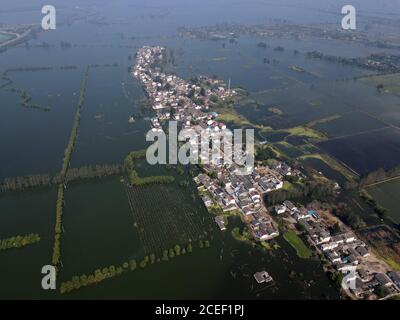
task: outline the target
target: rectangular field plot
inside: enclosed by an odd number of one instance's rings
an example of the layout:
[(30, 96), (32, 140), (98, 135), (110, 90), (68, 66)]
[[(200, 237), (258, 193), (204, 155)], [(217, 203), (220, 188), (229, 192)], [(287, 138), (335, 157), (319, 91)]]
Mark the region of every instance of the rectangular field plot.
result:
[(379, 75), (360, 78), (358, 81), (359, 81), (366, 84), (376, 88), (376, 86), (380, 85), (384, 85), (382, 91), (386, 93), (399, 94), (400, 94), (400, 73), (394, 73), (396, 74)]
[(61, 275), (62, 279), (68, 279), (75, 275), (91, 272), (97, 268), (114, 264), (120, 264), (131, 257), (142, 256), (137, 231), (133, 225), (130, 211), (123, 184), (118, 176), (94, 182), (69, 184), (68, 188), (65, 192), (65, 206), (63, 216), (63, 231), (61, 243), (62, 261)]
[[(252, 94), (251, 97), (261, 104), (256, 108), (252, 108), (245, 105), (237, 108), (237, 111), (245, 115), (251, 121), (257, 124), (261, 124), (270, 126), (275, 129), (280, 129), (312, 123), (319, 120), (346, 113), (355, 110), (356, 105), (350, 105), (343, 102), (340, 96), (336, 95), (328, 85), (317, 84), (312, 86), (298, 85), (292, 86), (284, 90), (279, 89), (269, 91), (264, 94), (261, 92)], [(283, 113), (280, 115), (271, 115), (270, 107), (278, 108)]]
[(360, 112), (351, 112), (349, 113), (343, 114), (340, 118), (322, 123), (317, 124), (315, 127), (318, 130), (322, 131), (330, 137), (336, 137), (360, 133), (383, 128), (388, 126), (376, 119), (371, 117), (364, 113)]
[[(53, 70), (43, 71), (29, 71), (9, 72), (9, 76), (13, 83), (0, 90), (0, 99), (1, 103), (0, 114), (0, 143), (2, 147), (0, 159), (0, 178), (34, 174), (35, 173), (46, 173), (55, 174), (60, 168), (65, 148), (70, 132), (77, 103), (77, 98), (82, 76), (82, 70), (62, 70), (58, 68)], [(32, 107), (22, 107), (20, 93), (11, 88), (23, 89), (31, 99), (29, 104), (38, 105), (42, 107), (50, 107), (49, 111)]]
[(212, 227), (211, 222), (211, 216), (206, 210), (200, 199), (193, 192), (192, 196), (189, 191), (174, 184), (169, 185), (159, 185), (134, 187), (126, 186), (126, 190), (132, 213), (135, 227), (137, 228), (142, 245), (145, 253), (160, 253), (163, 249), (171, 247), (177, 244), (181, 245), (189, 242), (207, 238), (207, 236)]
[[(96, 68), (90, 68), (85, 102), (82, 111), (81, 124), (77, 143), (72, 161), (72, 165), (77, 167), (89, 164), (121, 162), (128, 152), (135, 150), (144, 148), (147, 144), (145, 138), (145, 133), (148, 129), (148, 123), (138, 116), (140, 107), (138, 103), (139, 99), (143, 97), (142, 90), (134, 81), (126, 69), (120, 66), (113, 66), (105, 67), (101, 66)], [(128, 119), (134, 113), (135, 123), (132, 124), (128, 123)]]
[(319, 86), (321, 89), (332, 93), (332, 99), (348, 110), (346, 111), (358, 110), (363, 111), (390, 124), (397, 126), (400, 126), (400, 99), (398, 95), (380, 93), (376, 88), (356, 81), (341, 81), (326, 85)]
[(343, 138), (333, 139), (318, 143), (318, 146), (332, 156), (346, 164), (359, 174), (362, 175), (380, 168), (388, 169), (400, 164), (400, 132), (394, 129), (381, 129), (383, 130), (368, 133), (355, 135)]
[(347, 181), (346, 177), (339, 172), (330, 167), (329, 165), (322, 160), (321, 159), (309, 157), (304, 159), (304, 163), (320, 172), (322, 172), (324, 176), (339, 183), (340, 185), (344, 185)]
[(50, 298), (54, 293), (52, 290), (46, 291), (42, 289), (41, 284), (42, 275), (41, 270), (44, 265), (51, 264), (52, 251), (53, 249), (56, 189), (44, 189), (18, 194), (5, 194), (0, 197), (0, 239), (3, 239), (19, 235), (36, 234), (40, 235), (40, 241), (23, 247), (8, 249), (0, 252), (0, 300), (7, 299), (17, 299)]
[(400, 212), (399, 208), (400, 188), (400, 179), (396, 179), (369, 187), (367, 189), (368, 193), (383, 207), (389, 210), (389, 215), (396, 223), (400, 223)]

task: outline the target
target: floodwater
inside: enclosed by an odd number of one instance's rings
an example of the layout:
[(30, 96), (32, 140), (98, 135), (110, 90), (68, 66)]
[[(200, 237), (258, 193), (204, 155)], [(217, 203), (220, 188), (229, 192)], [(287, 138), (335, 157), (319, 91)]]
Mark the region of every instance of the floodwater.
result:
[[(74, 1), (61, 7), (57, 31), (42, 34), (28, 43), (1, 53), (0, 71), (12, 68), (38, 66), (55, 66), (52, 70), (8, 72), (14, 87), (23, 88), (32, 96), (32, 102), (52, 107), (50, 112), (21, 108), (18, 93), (0, 90), (1, 107), (0, 112), (0, 178), (38, 173), (54, 174), (59, 171), (75, 113), (84, 66), (88, 64), (99, 65), (90, 68), (85, 103), (82, 110), (78, 140), (71, 161), (73, 168), (89, 164), (120, 163), (128, 152), (146, 148), (145, 133), (149, 129), (146, 112), (142, 110), (143, 91), (127, 72), (135, 53), (142, 45), (162, 45), (175, 52), (175, 72), (185, 78), (200, 74), (213, 75), (249, 90), (251, 96), (261, 107), (238, 106), (237, 110), (247, 116), (251, 122), (277, 128), (287, 128), (347, 110), (350, 104), (343, 104), (340, 96), (332, 98), (332, 83), (338, 78), (351, 78), (365, 74), (364, 70), (305, 59), (303, 55), (293, 55), (294, 49), (303, 52), (317, 50), (349, 56), (369, 54), (371, 48), (321, 40), (295, 41), (281, 39), (268, 41), (271, 49), (261, 49), (257, 45), (260, 39), (249, 37), (240, 38), (235, 44), (181, 38), (176, 35), (176, 28), (182, 26), (196, 26), (224, 21), (233, 21), (245, 23), (270, 22), (281, 16), (294, 21), (333, 22), (336, 16), (329, 12), (316, 15), (311, 11), (274, 4), (266, 6), (260, 4), (238, 3), (227, 8), (224, 2), (211, 1), (209, 7), (178, 0), (168, 7), (164, 2), (145, 5), (125, 1), (115, 4), (87, 1), (83, 4)], [(99, 181), (70, 184), (65, 193), (65, 206), (63, 220), (61, 281), (110, 265), (118, 265), (132, 258), (139, 259), (152, 248), (169, 249), (174, 243), (153, 234), (166, 232), (183, 246), (187, 240), (210, 239), (211, 247), (204, 250), (195, 245), (193, 252), (166, 262), (161, 262), (91, 287), (81, 289), (63, 297), (68, 298), (182, 298), (339, 299), (339, 292), (331, 285), (318, 260), (301, 260), (294, 250), (281, 236), (277, 241), (280, 248), (269, 250), (257, 249), (233, 239), (230, 231), (240, 221), (232, 220), (226, 233), (219, 231), (197, 196), (193, 185), (186, 189), (176, 185), (151, 187), (135, 193), (137, 206), (131, 209), (121, 176)], [(51, 263), (56, 194), (54, 189), (40, 189), (25, 193), (0, 196), (0, 238), (29, 233), (40, 233), (41, 243), (27, 247), (0, 252), (0, 298), (61, 298), (56, 292), (45, 292), (40, 288), (41, 266)], [(32, 2), (27, 10), (5, 10), (3, 16), (5, 22), (16, 21), (32, 22), (36, 15)], [(275, 280), (272, 286), (257, 286), (252, 274), (265, 268)], [(284, 117), (272, 117), (268, 109), (277, 105), (284, 113)], [(295, 73), (288, 68), (296, 64), (314, 74)], [(167, 231), (158, 228), (157, 215), (170, 227)], [(281, 61), (275, 65), (264, 64), (265, 56)], [(277, 53), (272, 48), (279, 45), (285, 47), (285, 52)], [(60, 41), (71, 42), (71, 48), (61, 48)], [(133, 114), (136, 120), (134, 124), (128, 124), (128, 118)], [(141, 220), (149, 209), (149, 220)], [(183, 229), (187, 238), (177, 237)], [(68, 65), (77, 67), (73, 69), (60, 69)], [(147, 173), (153, 169), (140, 168)], [(261, 12), (259, 5), (268, 10)]]

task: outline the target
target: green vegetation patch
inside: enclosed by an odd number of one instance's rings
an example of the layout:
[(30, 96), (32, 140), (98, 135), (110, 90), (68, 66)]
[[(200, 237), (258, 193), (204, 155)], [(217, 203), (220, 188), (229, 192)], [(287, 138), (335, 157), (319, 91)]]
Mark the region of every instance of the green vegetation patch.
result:
[(311, 139), (320, 140), (325, 138), (325, 136), (321, 133), (311, 128), (301, 126), (295, 127), (283, 130), (290, 133), (290, 135), (301, 136), (305, 136), (311, 138)]
[(374, 86), (382, 92), (382, 91), (386, 93), (400, 94), (400, 73), (393, 73), (395, 74), (380, 75), (364, 77), (357, 80), (368, 85)]
[(139, 150), (141, 151), (136, 151), (129, 153), (124, 162), (126, 172), (128, 173), (129, 179), (131, 184), (135, 186), (139, 186), (153, 184), (168, 184), (174, 182), (175, 178), (172, 176), (158, 176), (140, 177), (135, 169), (134, 164), (135, 160), (144, 158), (146, 155), (146, 150)]
[(249, 231), (245, 228), (241, 231), (239, 227), (236, 227), (231, 231), (233, 238), (239, 241), (247, 242), (248, 243), (254, 245), (253, 238)]
[(40, 241), (40, 236), (37, 234), (29, 234), (25, 235), (19, 235), (4, 239), (0, 239), (0, 251), (14, 248), (18, 248), (22, 247), (36, 243)]
[(292, 230), (287, 230), (283, 235), (284, 239), (296, 250), (297, 254), (300, 258), (307, 259), (309, 259), (312, 255), (312, 251), (307, 247), (299, 236)]

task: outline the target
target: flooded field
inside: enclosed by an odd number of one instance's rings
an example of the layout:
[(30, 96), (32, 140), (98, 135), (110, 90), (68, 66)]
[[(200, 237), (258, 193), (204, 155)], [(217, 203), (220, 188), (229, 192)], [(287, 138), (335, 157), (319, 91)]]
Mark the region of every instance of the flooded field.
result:
[(56, 197), (56, 190), (37, 190), (39, 191), (9, 195), (2, 195), (0, 198), (0, 232), (1, 238), (4, 238), (32, 233), (37, 233), (40, 237), (39, 243), (34, 244), (21, 248), (8, 250), (0, 252), (0, 299), (13, 298), (48, 298), (52, 296), (50, 292), (42, 290), (41, 285), (41, 268), (51, 262), (51, 258), (53, 242), (53, 232), (55, 216), (54, 211), (54, 205)]
[(343, 186), (347, 180), (341, 173), (335, 170), (334, 170), (327, 164), (323, 161), (319, 159), (315, 158), (307, 158), (304, 160), (304, 164), (307, 165), (321, 173), (328, 178), (339, 183), (339, 185)]
[[(75, 151), (72, 161), (72, 165), (76, 167), (89, 164), (104, 163), (121, 163), (126, 155), (131, 151), (145, 148), (147, 144), (145, 140), (145, 134), (149, 129), (149, 125), (140, 114), (140, 105), (139, 101), (143, 96), (142, 90), (138, 85), (130, 76), (127, 71), (127, 62), (123, 61), (125, 65), (109, 66), (103, 66), (95, 68), (90, 68), (86, 100), (82, 113), (80, 136)], [(134, 115), (135, 123), (131, 124), (127, 121), (131, 115)]]
[(323, 132), (330, 137), (337, 137), (358, 134), (365, 132), (374, 131), (388, 126), (376, 119), (371, 117), (364, 113), (358, 112), (350, 112), (342, 115), (337, 119), (336, 119), (322, 123), (316, 125), (315, 128)]
[[(201, 249), (196, 245), (193, 246), (193, 253), (178, 257), (172, 261), (160, 262), (124, 275), (111, 281), (107, 281), (93, 288), (85, 288), (67, 296), (67, 298), (104, 298), (112, 296), (118, 298), (153, 298), (164, 299), (168, 298), (181, 299), (239, 299), (284, 299), (339, 299), (338, 292), (330, 283), (317, 261), (303, 260), (297, 257), (294, 249), (282, 239), (279, 240), (280, 249), (269, 251), (253, 248), (247, 244), (236, 241), (230, 236), (230, 230), (238, 224), (233, 220), (227, 232), (222, 233), (215, 227), (212, 235), (211, 248)], [(259, 285), (254, 281), (253, 272), (266, 268), (275, 280), (272, 285)], [(326, 288), (322, 292), (321, 288)]]
[[(0, 159), (0, 178), (37, 173), (46, 173), (55, 174), (60, 168), (65, 146), (68, 138), (75, 109), (82, 71), (78, 70), (61, 70), (57, 69), (46, 71), (30, 71), (10, 72), (9, 76), (13, 84), (0, 90), (0, 97), (2, 107), (0, 121), (0, 143), (2, 147), (2, 155)], [(32, 103), (50, 107), (51, 111), (45, 111), (38, 109), (21, 107), (19, 93), (9, 91), (9, 87), (23, 88), (32, 98)], [(62, 78), (62, 83), (58, 80)]]
[(400, 222), (400, 212), (398, 207), (398, 203), (400, 186), (400, 179), (397, 179), (378, 184), (367, 188), (367, 191), (377, 202), (379, 204), (388, 210), (389, 217), (396, 223), (399, 224)]
[[(77, 106), (83, 71), (90, 64), (85, 100), (82, 109), (77, 140), (70, 163), (72, 167), (110, 163), (121, 164), (128, 152), (146, 148), (145, 134), (149, 129), (149, 111), (142, 88), (131, 76), (129, 68), (136, 51), (143, 45), (161, 45), (167, 48), (171, 58), (168, 70), (186, 79), (203, 74), (216, 77), (246, 90), (249, 96), (233, 110), (248, 119), (246, 126), (258, 128), (257, 138), (272, 143), (285, 157), (294, 158), (326, 152), (361, 175), (379, 168), (388, 168), (400, 162), (400, 98), (391, 91), (381, 95), (373, 85), (352, 79), (372, 74), (364, 69), (306, 58), (305, 53), (314, 50), (351, 57), (363, 56), (381, 49), (334, 40), (306, 39), (302, 40), (268, 39), (268, 47), (262, 48), (257, 44), (264, 39), (244, 35), (234, 41), (209, 41), (180, 37), (177, 32), (178, 27), (235, 20), (247, 23), (265, 23), (267, 13), (271, 20), (284, 11), (280, 5), (263, 7), (246, 5), (252, 18), (242, 21), (243, 4), (229, 5), (209, 1), (215, 8), (206, 21), (187, 6), (154, 16), (151, 6), (140, 8), (126, 0), (101, 6), (88, 0), (95, 13), (88, 18), (86, 12), (64, 5), (71, 18), (57, 28), (57, 32), (42, 33), (29, 41), (29, 46), (21, 45), (1, 53), (0, 68), (2, 73), (14, 68), (52, 67), (48, 70), (23, 70), (6, 72), (13, 83), (0, 89), (0, 178), (41, 173), (56, 174), (60, 170)], [(240, 219), (230, 219), (227, 232), (221, 232), (204, 206), (188, 171), (178, 174), (176, 168), (151, 167), (139, 160), (136, 165), (140, 175), (169, 174), (176, 178), (171, 185), (127, 186), (125, 175), (68, 184), (65, 190), (65, 205), (62, 219), (60, 280), (65, 281), (74, 276), (92, 273), (96, 269), (153, 254), (159, 261), (163, 250), (193, 242), (193, 252), (169, 261), (162, 261), (90, 287), (86, 287), (63, 296), (56, 292), (46, 292), (40, 289), (41, 267), (50, 263), (53, 247), (57, 189), (51, 187), (15, 194), (0, 195), (0, 239), (21, 234), (38, 233), (42, 239), (37, 244), (0, 253), (0, 298), (162, 298), (169, 299), (178, 298), (339, 299), (339, 293), (323, 270), (319, 258), (300, 259), (293, 248), (280, 235), (275, 249), (262, 249), (234, 239), (231, 232), (235, 226), (242, 227)], [(379, 203), (388, 208), (395, 220), (399, 185), (391, 182), (370, 190)], [(304, 163), (343, 185), (348, 178), (318, 158), (305, 158)], [(257, 286), (252, 274), (265, 268), (275, 280), (272, 286)], [(49, 109), (22, 107), (20, 92), (9, 87), (24, 90), (33, 103)], [(210, 241), (210, 248), (199, 248), (199, 240)], [(304, 14), (318, 22), (322, 17), (311, 16), (304, 10)], [(329, 22), (333, 15), (320, 13)], [(70, 43), (70, 47), (61, 46), (61, 40)], [(203, 11), (204, 3), (199, 3), (196, 8)], [(304, 19), (295, 13), (291, 19)], [(123, 11), (121, 2), (130, 9)], [(135, 123), (127, 123), (132, 115)], [(283, 52), (273, 49), (282, 46)], [(370, 221), (379, 222), (375, 216)]]
[(319, 147), (333, 156), (346, 164), (355, 171), (362, 175), (380, 168), (389, 169), (397, 165), (400, 161), (400, 134), (397, 130), (391, 129), (384, 129), (378, 131), (325, 141), (318, 144)]

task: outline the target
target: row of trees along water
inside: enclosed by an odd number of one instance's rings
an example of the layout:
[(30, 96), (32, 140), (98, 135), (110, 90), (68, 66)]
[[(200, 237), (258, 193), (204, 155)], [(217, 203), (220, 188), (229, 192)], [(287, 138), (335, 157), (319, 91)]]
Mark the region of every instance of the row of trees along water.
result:
[(395, 167), (388, 170), (383, 170), (385, 169), (381, 168), (375, 171), (369, 173), (362, 177), (360, 181), (360, 186), (363, 187), (372, 184), (395, 178), (400, 177), (400, 165)]
[(64, 202), (64, 186), (66, 182), (67, 173), (69, 168), (70, 162), (78, 134), (79, 127), (80, 123), (81, 111), (85, 98), (89, 68), (87, 65), (84, 70), (84, 74), (82, 80), (78, 105), (74, 120), (73, 125), (69, 139), (68, 144), (65, 150), (64, 157), (61, 170), (59, 175), (61, 181), (58, 187), (57, 199), (56, 204), (56, 214), (55, 233), (53, 250), (52, 263), (54, 266), (58, 266), (60, 262), (61, 256), (61, 242), (62, 222), (62, 218)]
[(69, 182), (90, 179), (96, 179), (121, 174), (124, 172), (124, 167), (119, 164), (105, 164), (101, 165), (90, 165), (77, 168), (69, 168), (65, 177), (60, 173), (52, 177), (48, 174), (41, 174), (17, 177), (6, 178), (2, 181), (0, 181), (0, 193), (24, 191), (35, 187), (50, 186), (57, 185), (64, 182)]
[[(172, 248), (164, 250), (162, 257), (157, 257), (154, 253), (147, 255), (139, 262), (134, 259), (125, 262), (119, 266), (115, 266), (113, 265), (99, 269), (88, 275), (84, 274), (79, 276), (74, 276), (69, 280), (61, 284), (60, 289), (60, 294), (68, 293), (74, 290), (99, 283), (105, 280), (119, 276), (129, 271), (135, 271), (138, 267), (143, 269), (150, 265), (164, 261), (164, 262), (169, 261), (179, 256), (182, 256), (193, 252), (193, 247), (192, 243), (190, 243), (183, 247), (176, 245)], [(203, 241), (199, 241), (198, 248), (209, 248), (211, 243), (207, 240)]]
[(0, 239), (0, 251), (14, 248), (18, 248), (22, 247), (39, 242), (41, 237), (37, 234), (32, 234), (34, 233), (30, 234), (24, 235), (19, 235), (4, 239)]
[(21, 88), (14, 87), (10, 87), (6, 89), (11, 92), (15, 92), (19, 94), (21, 100), (20, 101), (21, 106), (25, 108), (39, 109), (45, 111), (49, 111), (52, 109), (48, 106), (46, 106), (35, 103), (32, 103), (32, 98), (26, 90)]
[(129, 178), (130, 183), (135, 186), (139, 186), (151, 184), (166, 184), (174, 182), (175, 178), (172, 176), (165, 175), (161, 176), (157, 176), (141, 177), (139, 175), (135, 169), (135, 160), (142, 159), (146, 157), (146, 150), (139, 150), (141, 151), (136, 151), (129, 153), (126, 157), (124, 161), (124, 166)]

